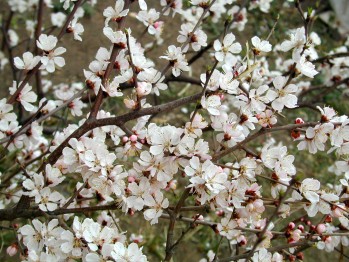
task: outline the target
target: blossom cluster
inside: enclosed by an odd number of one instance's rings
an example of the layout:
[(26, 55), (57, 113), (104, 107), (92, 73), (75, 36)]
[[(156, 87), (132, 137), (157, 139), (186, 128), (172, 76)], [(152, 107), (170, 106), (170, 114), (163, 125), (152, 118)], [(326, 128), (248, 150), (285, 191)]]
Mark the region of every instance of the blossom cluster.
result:
[[(348, 85), (349, 65), (345, 57), (348, 44), (331, 51), (325, 59), (321, 60), (321, 37), (315, 32), (309, 32), (315, 15), (310, 12), (301, 15), (305, 24), (291, 31), (278, 42), (263, 34), (251, 36), (243, 44), (238, 32), (244, 31), (251, 12), (269, 13), (273, 0), (252, 1), (245, 7), (233, 0), (225, 1), (191, 0), (188, 5), (180, 0), (162, 1), (155, 8), (151, 1), (118, 0), (111, 6), (104, 6), (104, 23), (99, 27), (109, 46), (99, 46), (87, 68), (81, 70), (85, 79), (72, 83), (56, 83), (51, 77), (66, 67), (66, 49), (60, 41), (65, 34), (80, 42), (84, 40), (84, 11), (79, 0), (60, 0), (63, 11), (50, 15), (52, 28), (63, 28), (57, 36), (29, 19), (26, 30), (34, 48), (13, 56), (12, 62), (0, 52), (0, 69), (12, 65), (16, 77), (9, 89), (9, 98), (0, 99), (0, 142), (4, 148), (1, 158), (14, 157), (19, 166), (3, 171), (1, 186), (5, 191), (5, 198), (0, 198), (0, 221), (4, 210), (15, 218), (31, 218), (31, 224), (16, 225), (17, 242), (6, 249), (10, 256), (20, 250), (22, 261), (61, 261), (72, 260), (95, 261), (148, 261), (142, 245), (146, 245), (142, 235), (126, 235), (133, 230), (121, 230), (118, 218), (140, 214), (151, 225), (158, 224), (161, 218), (171, 220), (166, 243), (166, 262), (170, 259), (177, 244), (172, 240), (174, 224), (178, 220), (190, 222), (193, 229), (200, 224), (209, 226), (232, 246), (243, 249), (247, 258), (253, 261), (283, 261), (286, 257), (302, 259), (303, 253), (297, 251), (297, 246), (315, 244), (318, 249), (330, 252), (339, 246), (349, 246), (349, 198), (349, 119), (330, 106), (314, 106), (318, 101), (307, 101), (307, 94), (321, 90), (341, 92)], [(317, 176), (301, 175), (297, 166), (300, 150), (312, 155), (323, 151), (334, 159), (330, 171), (340, 178), (326, 185)], [(31, 13), (38, 4), (43, 8), (54, 8), (50, 0), (40, 1), (7, 0), (9, 7), (14, 14)], [(164, 33), (169, 20), (175, 18), (181, 21), (170, 44), (165, 45)], [(224, 24), (221, 34), (213, 39), (204, 22)], [(306, 214), (282, 228), (274, 219), (291, 219), (295, 209)], [(10, 50), (20, 44), (16, 32), (9, 28), (6, 37)], [(184, 98), (169, 96), (174, 93), (172, 82), (188, 83), (178, 94), (191, 93)], [(198, 70), (193, 65), (205, 53), (210, 64), (205, 70)], [(290, 246), (272, 251), (280, 234), (286, 236), (284, 240)], [(181, 121), (157, 119), (164, 113), (181, 115)], [(185, 219), (180, 208), (202, 212)], [(313, 115), (296, 115), (302, 106), (311, 108)], [(292, 133), (283, 139), (268, 136), (279, 131)], [(150, 55), (153, 49), (162, 45), (164, 52), (155, 58)], [(145, 30), (141, 35), (127, 23), (131, 20)], [(223, 254), (210, 250), (207, 261), (212, 261)], [(41, 84), (28, 82), (33, 75)], [(316, 224), (313, 217), (326, 217)], [(20, 209), (25, 199), (28, 210)], [(93, 7), (98, 1), (88, 1)], [(186, 90), (189, 86), (198, 93)], [(290, 8), (286, 2), (283, 8)]]
[(28, 249), (28, 258), (24, 261), (62, 261), (68, 259), (79, 259), (84, 258), (84, 261), (99, 261), (102, 259), (112, 259), (116, 261), (147, 261), (146, 257), (142, 254), (142, 250), (136, 243), (126, 244), (126, 239), (123, 232), (119, 232), (117, 226), (112, 222), (112, 218), (104, 212), (97, 218), (110, 226), (101, 226), (101, 224), (88, 218), (81, 222), (79, 221), (78, 217), (74, 217), (71, 228), (65, 229), (60, 226), (58, 219), (52, 219), (46, 224), (37, 219), (32, 220), (32, 225), (25, 225), (19, 229), (19, 237), (22, 238), (23, 243)]

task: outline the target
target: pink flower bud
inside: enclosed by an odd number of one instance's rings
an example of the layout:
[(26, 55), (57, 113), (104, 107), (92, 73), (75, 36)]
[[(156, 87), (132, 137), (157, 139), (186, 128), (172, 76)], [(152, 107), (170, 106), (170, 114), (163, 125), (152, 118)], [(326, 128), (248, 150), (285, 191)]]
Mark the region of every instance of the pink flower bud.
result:
[(154, 28), (157, 29), (160, 27), (162, 27), (164, 22), (162, 21), (156, 21), (153, 25)]
[(342, 210), (339, 208), (335, 208), (332, 212), (332, 214), (333, 216), (338, 218), (343, 216)]
[(301, 232), (304, 232), (304, 226), (303, 225), (299, 225), (298, 228)]
[(296, 230), (292, 232), (292, 239), (297, 242), (297, 240), (298, 242), (301, 236), (301, 231), (298, 229), (296, 229)]
[(223, 216), (224, 215), (224, 211), (222, 210), (218, 210), (217, 212), (216, 210), (216, 215), (219, 216)]
[(328, 244), (332, 242), (332, 240), (331, 236), (327, 236), (324, 242)]
[(131, 183), (135, 181), (136, 180), (134, 176), (128, 176), (128, 182)]
[(131, 135), (130, 138), (129, 138), (131, 142), (136, 142), (137, 140), (137, 136), (135, 135)]
[(325, 232), (326, 228), (327, 227), (323, 224), (318, 224), (316, 228), (316, 232), (319, 234), (323, 234), (321, 233)]
[(8, 247), (6, 251), (8, 255), (12, 257), (13, 256), (17, 254), (18, 250), (18, 245), (16, 243), (12, 244), (12, 245)]
[(129, 139), (127, 136), (124, 136), (122, 139), (123, 144), (124, 143), (127, 143)]
[(239, 244), (239, 246), (242, 246), (247, 244), (247, 238), (246, 240), (245, 236), (241, 236), (238, 238)]
[(301, 118), (296, 118), (295, 123), (296, 124), (303, 124), (304, 122), (305, 121)]
[(295, 224), (292, 222), (291, 221), (288, 225), (288, 228), (292, 230), (295, 228)]

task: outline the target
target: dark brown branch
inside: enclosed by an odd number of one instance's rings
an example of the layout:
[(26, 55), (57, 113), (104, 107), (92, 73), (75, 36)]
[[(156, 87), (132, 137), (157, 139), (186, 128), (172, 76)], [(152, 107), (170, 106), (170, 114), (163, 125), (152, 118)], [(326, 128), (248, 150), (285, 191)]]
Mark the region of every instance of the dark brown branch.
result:
[(312, 101), (310, 101), (311, 104), (318, 103), (316, 102), (322, 101), (323, 98), (328, 94), (335, 90), (335, 88), (341, 84), (347, 84), (348, 87), (349, 85), (349, 79), (347, 78), (342, 81), (340, 81), (332, 86), (326, 89), (321, 91), (321, 92), (316, 95), (312, 97)]
[(298, 96), (298, 98), (304, 97), (304, 96), (313, 91), (324, 89), (328, 89), (333, 90), (340, 85), (345, 84), (349, 84), (349, 79), (348, 77), (336, 82), (331, 86), (323, 85), (313, 86), (307, 89), (302, 91)]
[[(35, 39), (38, 40), (41, 34), (42, 25), (43, 19), (43, 15), (44, 1), (42, 0), (40, 0), (39, 3), (38, 7), (37, 24), (35, 32)], [(36, 80), (36, 89), (38, 97), (38, 101), (39, 100), (44, 97), (43, 91), (42, 88), (42, 84), (41, 73), (38, 69), (35, 76)], [(35, 43), (35, 54), (38, 55), (39, 55), (39, 49)]]
[[(121, 49), (119, 45), (114, 43), (113, 47), (112, 52), (110, 56), (109, 63), (105, 72), (104, 73), (102, 80), (102, 85), (105, 86), (109, 80), (109, 77), (114, 66), (115, 61), (118, 54)], [(92, 108), (89, 116), (89, 120), (91, 120), (95, 119), (97, 115), (104, 98), (103, 90), (100, 88), (96, 97), (96, 99)], [(125, 18), (121, 18), (123, 19), (118, 23), (118, 30), (119, 30), (124, 27), (123, 26), (125, 21)], [(128, 9), (128, 8), (130, 4), (130, 0), (126, 0), (125, 2), (124, 9)]]
[(9, 209), (1, 209), (0, 212), (0, 221), (11, 221), (18, 218), (32, 219), (36, 217), (42, 217), (40, 216), (50, 215), (55, 216), (65, 214), (70, 214), (83, 213), (95, 211), (111, 210), (120, 209), (120, 206), (117, 204), (112, 204), (110, 205), (94, 206), (78, 208), (73, 208), (65, 209), (63, 208), (48, 212), (44, 212), (41, 210), (37, 208), (22, 208), (17, 206), (13, 208)]
[(319, 58), (311, 61), (313, 63), (318, 63), (329, 62), (331, 59), (343, 57), (349, 57), (349, 52), (342, 52), (340, 53), (332, 54), (325, 56)]
[(79, 138), (89, 131), (95, 128), (104, 126), (113, 125), (120, 126), (131, 120), (133, 120), (146, 115), (152, 115), (160, 113), (169, 111), (180, 106), (190, 103), (197, 100), (201, 97), (201, 92), (198, 94), (183, 98), (157, 106), (155, 106), (124, 114), (120, 116), (100, 119), (94, 120), (87, 120), (80, 128), (75, 131), (60, 145), (52, 152), (45, 162), (40, 168), (39, 171), (43, 169), (46, 164), (50, 164), (53, 165), (58, 159), (60, 157), (63, 150), (68, 144), (69, 140), (72, 138)]
[(17, 77), (16, 73), (17, 69), (14, 64), (13, 52), (11, 51), (13, 50), (11, 46), (10, 45), (10, 40), (8, 35), (7, 32), (6, 28), (2, 27), (1, 28), (3, 35), (3, 41), (4, 47), (5, 49), (5, 46), (8, 51), (9, 58), (9, 62), (10, 64), (13, 77), (13, 79), (17, 81)]
[(1, 51), (4, 51), (5, 49), (7, 33), (10, 27), (10, 25), (14, 15), (14, 11), (13, 13), (12, 9), (7, 20), (6, 19), (6, 23), (2, 25), (3, 31), (3, 38), (1, 47)]
[(188, 83), (196, 85), (201, 86), (201, 81), (194, 78), (193, 77), (185, 76), (182, 75), (178, 77), (175, 77), (171, 75), (171, 76), (166, 77), (164, 83), (173, 82), (181, 82)]
[(200, 58), (201, 56), (211, 48), (213, 47), (213, 43), (215, 41), (211, 41), (207, 46), (203, 48), (197, 53), (188, 60), (188, 64), (190, 65)]
[(184, 204), (185, 200), (189, 197), (190, 192), (190, 188), (186, 188), (182, 194), (182, 195), (173, 211), (168, 210), (168, 212), (170, 216), (170, 221), (168, 229), (166, 245), (166, 256), (164, 260), (165, 261), (170, 261), (172, 257), (174, 252), (174, 247), (179, 243), (173, 244), (174, 230), (175, 223), (179, 214), (181, 208)]
[[(110, 61), (106, 70), (104, 73), (104, 75), (102, 81), (102, 85), (105, 86), (107, 82), (112, 69), (113, 69), (114, 63), (118, 54), (120, 49), (118, 45), (114, 43), (111, 55), (109, 61)], [(89, 117), (90, 120), (95, 119), (98, 113), (100, 107), (103, 101), (103, 95), (104, 91), (100, 88), (96, 97), (95, 103), (94, 104), (91, 110)]]
[(23, 125), (15, 134), (11, 135), (9, 140), (6, 145), (5, 148), (9, 148), (8, 147), (14, 140), (18, 135), (22, 133), (23, 129), (27, 129), (28, 130), (33, 122), (36, 120), (41, 113), (42, 108), (46, 106), (47, 102), (46, 100), (39, 108), (36, 112), (36, 113), (31, 116)]
[[(137, 90), (138, 84), (138, 74), (133, 60), (131, 47), (130, 44), (129, 33), (128, 31), (126, 32), (127, 46), (128, 50), (129, 58), (130, 65), (133, 73), (133, 80), (134, 86)], [(139, 110), (141, 107), (141, 98), (137, 91), (136, 89), (136, 92), (137, 102), (135, 110)]]
[(291, 130), (303, 127), (315, 126), (319, 122), (308, 122), (310, 123), (298, 124), (292, 124), (281, 126), (277, 126), (270, 128), (262, 128), (258, 131), (256, 133), (252, 134), (249, 136), (244, 140), (231, 148), (226, 149), (217, 153), (213, 156), (213, 160), (217, 160), (234, 151), (238, 149), (243, 145), (249, 142), (262, 135), (273, 132), (285, 130)]
[(78, 0), (75, 4), (71, 12), (67, 18), (65, 23), (62, 28), (58, 36), (57, 35), (58, 40), (60, 40), (66, 32), (68, 27), (70, 23), (74, 18), (74, 16), (78, 8), (82, 5), (83, 1), (84, 0)]

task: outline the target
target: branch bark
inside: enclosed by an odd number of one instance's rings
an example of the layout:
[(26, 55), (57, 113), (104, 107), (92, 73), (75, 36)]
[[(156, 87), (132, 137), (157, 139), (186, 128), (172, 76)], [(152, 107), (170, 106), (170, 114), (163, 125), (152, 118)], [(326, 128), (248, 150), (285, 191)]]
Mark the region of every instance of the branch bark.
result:
[(319, 123), (317, 122), (308, 122), (310, 123), (298, 124), (292, 124), (281, 126), (277, 126), (270, 128), (261, 128), (260, 130), (249, 136), (243, 141), (230, 148), (224, 150), (217, 153), (213, 156), (213, 160), (215, 161), (231, 153), (240, 148), (247, 143), (262, 135), (274, 132), (285, 130), (291, 130), (303, 127), (307, 127), (314, 126)]

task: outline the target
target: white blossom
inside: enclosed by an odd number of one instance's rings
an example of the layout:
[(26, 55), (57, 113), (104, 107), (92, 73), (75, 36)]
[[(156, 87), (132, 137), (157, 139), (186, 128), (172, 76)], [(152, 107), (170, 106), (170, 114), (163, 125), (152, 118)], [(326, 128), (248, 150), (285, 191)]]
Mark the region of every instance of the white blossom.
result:
[(37, 46), (44, 51), (44, 56), (41, 57), (41, 61), (42, 65), (41, 69), (45, 69), (49, 72), (51, 73), (55, 71), (55, 66), (62, 67), (65, 65), (65, 59), (59, 56), (66, 52), (66, 49), (62, 47), (55, 48), (58, 41), (59, 40), (55, 37), (51, 35), (47, 36), (46, 34), (41, 34), (38, 39), (37, 42)]
[(219, 61), (224, 61), (230, 59), (233, 53), (234, 54), (241, 53), (242, 49), (241, 45), (238, 43), (234, 43), (235, 39), (235, 35), (232, 33), (228, 33), (224, 38), (222, 44), (219, 40), (215, 40), (214, 42), (215, 58)]
[(23, 60), (18, 57), (16, 57), (14, 58), (14, 62), (15, 66), (19, 69), (26, 70), (28, 71), (31, 70), (40, 62), (41, 58), (40, 56), (35, 56), (35, 58), (31, 52), (25, 52), (23, 55)]
[[(21, 103), (25, 110), (30, 112), (35, 110), (35, 106), (31, 104), (37, 101), (37, 96), (32, 90), (31, 92), (32, 88), (29, 84), (25, 84), (25, 85), (21, 91), (19, 93), (16, 98), (17, 101)], [(10, 94), (12, 95), (15, 93), (17, 89), (17, 85), (16, 81), (13, 81), (13, 85), (14, 86), (10, 87)], [(21, 82), (20, 81), (19, 86), (23, 83)]]

